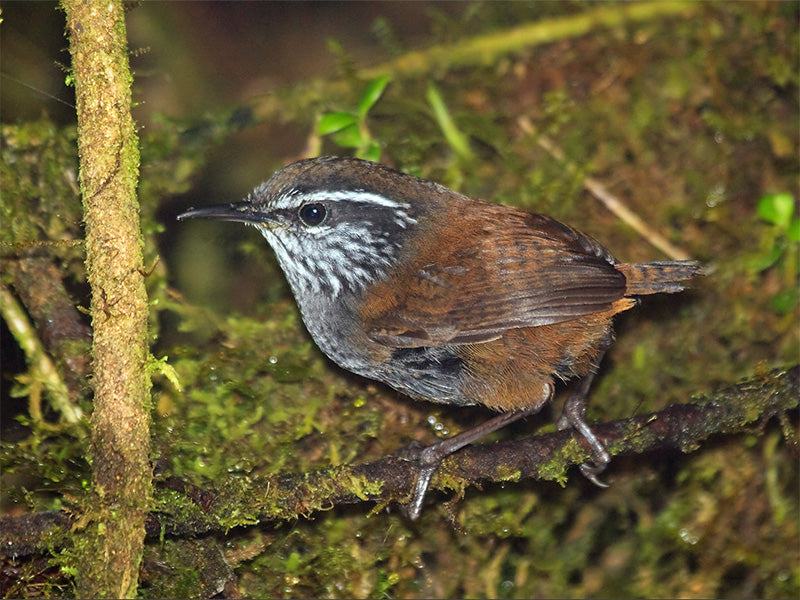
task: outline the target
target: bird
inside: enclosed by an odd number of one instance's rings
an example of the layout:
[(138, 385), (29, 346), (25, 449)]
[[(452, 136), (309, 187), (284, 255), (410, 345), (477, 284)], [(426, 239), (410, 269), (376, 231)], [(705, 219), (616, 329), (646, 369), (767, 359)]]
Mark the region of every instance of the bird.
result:
[(572, 382), (558, 424), (559, 429), (573, 428), (588, 441), (593, 461), (579, 466), (584, 476), (604, 487), (598, 477), (611, 458), (585, 419), (586, 400), (601, 359), (613, 341), (613, 316), (636, 306), (639, 296), (683, 291), (685, 281), (699, 274), (702, 266), (693, 260), (621, 263), (595, 239), (548, 216), (471, 198), (437, 183), (418, 178), (379, 163), (348, 157), (325, 156), (300, 160), (277, 171), (240, 202), (189, 209), (177, 219), (201, 218), (241, 222), (256, 227), (274, 251), (311, 338), (327, 357), (344, 370), (381, 382), (413, 399), (455, 406), (480, 405), (499, 413), (474, 428), (402, 455), (416, 462), (417, 476), (405, 513), (413, 520), (419, 517), (431, 479), (444, 458), (493, 431), (540, 410), (552, 400), (558, 384)]

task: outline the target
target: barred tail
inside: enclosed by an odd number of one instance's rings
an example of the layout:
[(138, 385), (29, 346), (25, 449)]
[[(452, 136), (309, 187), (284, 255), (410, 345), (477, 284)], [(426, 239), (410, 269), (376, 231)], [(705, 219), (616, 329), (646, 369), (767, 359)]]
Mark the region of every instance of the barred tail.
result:
[(626, 296), (643, 295), (661, 293), (673, 293), (682, 291), (685, 287), (680, 282), (690, 279), (703, 273), (701, 265), (695, 261), (688, 260), (684, 261), (668, 261), (632, 264), (620, 264), (615, 267), (625, 275), (627, 281)]

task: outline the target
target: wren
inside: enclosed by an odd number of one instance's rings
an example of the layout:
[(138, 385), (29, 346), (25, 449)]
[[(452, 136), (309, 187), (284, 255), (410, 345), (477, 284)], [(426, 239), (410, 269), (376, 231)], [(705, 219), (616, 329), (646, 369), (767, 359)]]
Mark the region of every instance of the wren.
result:
[(320, 349), (339, 367), (385, 384), (412, 398), (460, 406), (479, 404), (501, 413), (478, 426), (415, 452), (419, 475), (406, 512), (412, 520), (420, 514), (427, 486), (443, 458), (485, 435), (538, 410), (553, 398), (556, 382), (577, 380), (566, 399), (559, 429), (574, 428), (589, 442), (594, 464), (581, 464), (581, 471), (594, 482), (611, 458), (584, 419), (586, 396), (600, 361), (613, 339), (612, 318), (637, 304), (636, 296), (682, 291), (681, 282), (698, 274), (701, 266), (692, 260), (621, 264), (595, 239), (549, 217), (469, 198), (436, 183), (416, 178), (380, 164), (351, 158), (323, 157), (298, 161), (276, 172), (241, 202), (188, 210), (178, 220), (197, 217), (242, 222), (257, 227), (272, 248), (290, 286), (307, 329)]

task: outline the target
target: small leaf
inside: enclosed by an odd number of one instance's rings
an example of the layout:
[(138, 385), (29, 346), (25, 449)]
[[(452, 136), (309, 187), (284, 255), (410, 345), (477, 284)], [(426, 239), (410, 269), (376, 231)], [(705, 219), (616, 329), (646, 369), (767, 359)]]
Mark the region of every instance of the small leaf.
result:
[(800, 242), (800, 218), (793, 219), (788, 228), (786, 234), (789, 241), (794, 242)]
[(798, 303), (798, 294), (796, 289), (787, 289), (779, 292), (772, 296), (770, 303), (774, 312), (781, 315), (791, 312)]
[(165, 377), (173, 386), (177, 392), (181, 393), (183, 390), (178, 374), (174, 367), (168, 363), (168, 357), (165, 356), (160, 359), (155, 358), (152, 354), (148, 357), (148, 371), (152, 374), (159, 373)]
[(300, 565), (300, 554), (294, 550), (285, 561), (285, 568), (288, 573), (293, 573), (297, 571)]
[(760, 198), (757, 208), (757, 213), (760, 218), (777, 226), (783, 230), (788, 230), (794, 210), (794, 200), (791, 194), (786, 192), (778, 192), (780, 193), (768, 194)]
[(76, 577), (79, 573), (78, 568), (71, 565), (60, 565), (60, 572), (65, 575)]
[(344, 112), (336, 112), (332, 113), (327, 113), (322, 116), (317, 124), (317, 135), (327, 135), (339, 131), (357, 123), (358, 117), (352, 113)]
[(367, 160), (374, 162), (378, 162), (380, 160), (381, 152), (381, 145), (376, 141), (374, 140), (369, 143), (367, 147), (359, 150), (357, 157), (362, 159)]
[(391, 79), (390, 75), (384, 75), (371, 80), (366, 89), (359, 102), (358, 109), (358, 116), (365, 117), (369, 111), (379, 99)]
[(450, 146), (461, 159), (468, 162), (474, 160), (474, 155), (469, 145), (469, 139), (457, 128), (441, 95), (435, 85), (431, 82), (428, 86), (426, 97), (433, 111), (437, 122), (445, 138)]
[(784, 250), (780, 246), (776, 244), (769, 251), (762, 255), (754, 257), (750, 262), (750, 266), (753, 272), (761, 272), (773, 266), (780, 258)]
[(363, 139), (360, 129), (357, 124), (352, 124), (332, 134), (332, 138), (338, 145), (345, 147), (358, 147), (362, 145)]

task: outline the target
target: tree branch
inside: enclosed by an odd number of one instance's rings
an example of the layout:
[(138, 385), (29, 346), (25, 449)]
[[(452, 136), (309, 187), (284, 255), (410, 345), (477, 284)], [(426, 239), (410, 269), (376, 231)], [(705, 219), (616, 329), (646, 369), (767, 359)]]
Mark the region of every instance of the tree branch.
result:
[[(231, 489), (237, 482), (228, 485), (225, 492), (215, 493), (202, 490), (174, 478), (163, 481), (161, 486), (182, 493), (188, 502), (180, 506), (171, 504), (149, 514), (146, 527), (148, 536), (168, 535), (183, 536), (225, 531), (232, 527), (306, 515), (332, 506), (369, 501), (388, 502), (392, 500), (404, 501), (415, 481), (416, 469), (414, 463), (392, 456), (366, 464), (334, 467), (305, 474), (291, 474), (238, 482), (238, 489)], [(689, 404), (673, 405), (659, 412), (592, 426), (612, 455), (641, 454), (653, 450), (675, 448), (688, 452), (695, 451), (703, 440), (715, 435), (728, 435), (746, 431), (765, 422), (774, 416), (797, 408), (800, 396), (800, 365), (787, 370), (777, 370), (746, 381)], [(570, 431), (564, 431), (511, 442), (470, 446), (449, 457), (432, 482), (432, 488), (461, 490), (474, 483), (512, 481), (526, 478), (547, 479), (561, 478), (569, 465), (581, 463), (590, 457), (588, 446)], [(58, 546), (74, 519), (62, 511), (0, 518), (2, 556), (21, 556)]]
[[(0, 303), (0, 310), (7, 319), (14, 335), (23, 350), (34, 371), (34, 377), (41, 376), (53, 407), (60, 412), (65, 422), (74, 423), (82, 417), (77, 400), (85, 394), (88, 387), (87, 381), (90, 371), (88, 352), (91, 342), (91, 330), (85, 323), (74, 302), (65, 288), (62, 276), (52, 259), (30, 251), (27, 256), (16, 256), (5, 260), (6, 269), (11, 281), (13, 289), (33, 322), (35, 329), (26, 321), (17, 320), (11, 327), (10, 312), (14, 310), (12, 302), (13, 298)], [(41, 410), (31, 409), (31, 415), (36, 421), (37, 415), (41, 416)], [(44, 361), (53, 363), (54, 373), (50, 372)]]
[(150, 383), (147, 367), (147, 327), (148, 307), (145, 287), (137, 191), (139, 157), (138, 142), (131, 113), (131, 84), (123, 6), (121, 1), (63, 0), (76, 94), (80, 183), (86, 229), (86, 269), (92, 295), (91, 310), (93, 335), (92, 356), (94, 407), (92, 416), (93, 500), (83, 516), (77, 582), (79, 596), (121, 598), (136, 597), (145, 533), (145, 520), (150, 506), (152, 487), (149, 459), (149, 431)]
[[(464, 39), (455, 43), (436, 45), (420, 50), (414, 50), (374, 66), (358, 69), (354, 76), (365, 81), (387, 74), (399, 77), (420, 78), (433, 76), (437, 73), (461, 67), (496, 64), (504, 56), (536, 47), (589, 34), (594, 28), (617, 27), (669, 17), (689, 18), (698, 11), (698, 4), (681, 0), (669, 0), (660, 2), (623, 4), (612, 6), (599, 5), (574, 15), (550, 18)], [(256, 121), (279, 121), (289, 108), (296, 115), (314, 108), (320, 98), (340, 93), (349, 85), (341, 78), (311, 81), (308, 86), (296, 86), (282, 93), (259, 96), (246, 104)]]
[(606, 6), (599, 5), (578, 14), (539, 20), (496, 32), (484, 34), (446, 45), (438, 45), (422, 50), (409, 52), (387, 63), (363, 70), (359, 73), (367, 80), (386, 73), (408, 76), (423, 76), (439, 69), (481, 64), (485, 65), (496, 64), (501, 57), (514, 51), (582, 36), (599, 27), (617, 27), (621, 25), (677, 15), (686, 18), (698, 9), (694, 3), (679, 0), (663, 2)]
[[(76, 423), (83, 417), (82, 410), (71, 400), (70, 393), (59, 372), (50, 357), (45, 351), (24, 309), (9, 290), (0, 282), (0, 313), (20, 346), (24, 351), (33, 375), (34, 384), (41, 383), (48, 392), (52, 406), (58, 411), (67, 423)], [(37, 408), (31, 410), (32, 416), (41, 415), (41, 411)], [(32, 392), (31, 397), (38, 396)]]

